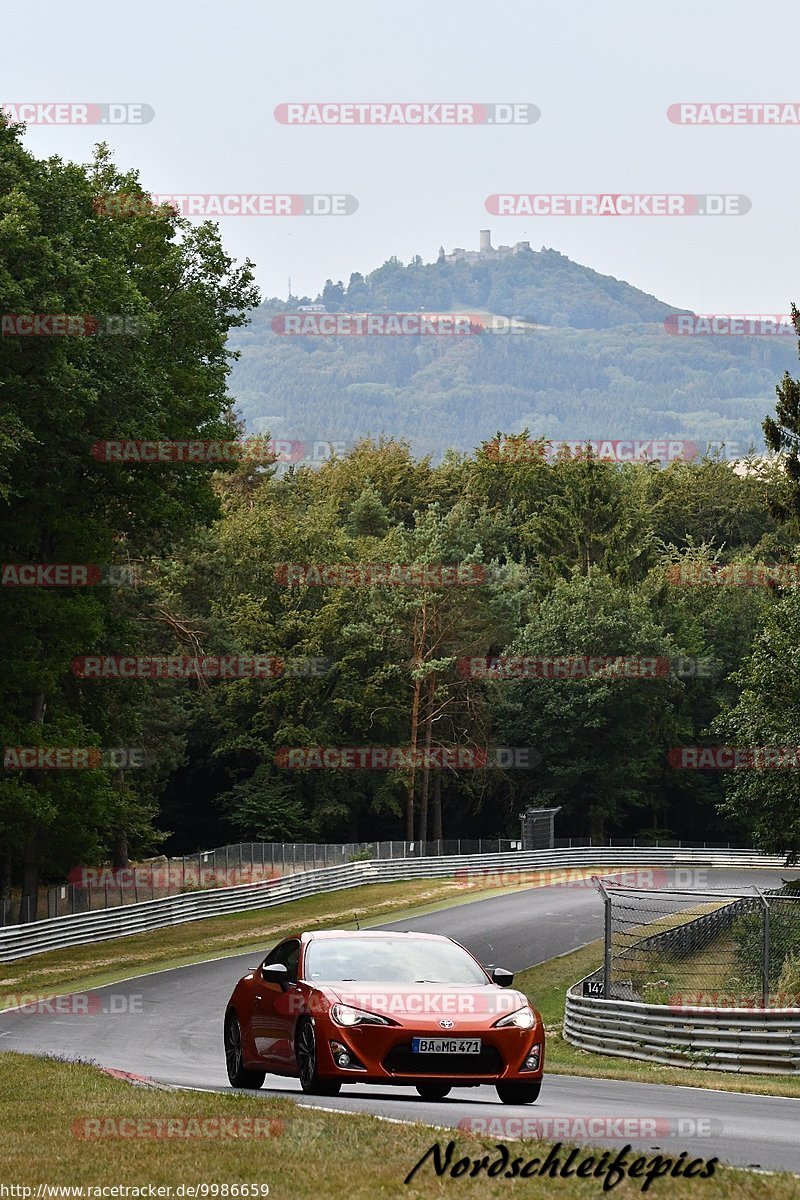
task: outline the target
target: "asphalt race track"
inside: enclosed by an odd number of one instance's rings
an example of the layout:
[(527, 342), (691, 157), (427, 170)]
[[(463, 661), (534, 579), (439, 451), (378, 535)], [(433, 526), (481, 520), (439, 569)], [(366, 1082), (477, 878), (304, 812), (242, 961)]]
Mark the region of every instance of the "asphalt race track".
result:
[[(717, 1157), (731, 1164), (800, 1173), (800, 1100), (721, 1092), (673, 1086), (551, 1075), (546, 1072), (540, 1100), (533, 1106), (500, 1105), (493, 1087), (454, 1089), (444, 1101), (422, 1102), (412, 1088), (352, 1086), (336, 1098), (304, 1098), (297, 1082), (269, 1076), (258, 1097), (288, 1097), (323, 1108), (363, 1112), (404, 1120), (418, 1120), (453, 1130), (466, 1119), (653, 1118), (657, 1132), (640, 1140), (632, 1137), (586, 1138), (608, 1148), (626, 1142), (672, 1156), (686, 1149), (691, 1157)], [(103, 1011), (65, 1015), (14, 1011), (0, 1014), (0, 1049), (79, 1058), (175, 1085), (228, 1091), (222, 1049), (222, 1020), (225, 1004), (238, 977), (260, 960), (251, 953), (159, 972), (96, 990)], [(602, 903), (593, 887), (554, 887), (511, 892), (390, 924), (385, 927), (445, 933), (464, 943), (482, 962), (517, 971), (573, 949), (602, 935)], [(708, 871), (710, 889), (772, 887), (796, 872)]]

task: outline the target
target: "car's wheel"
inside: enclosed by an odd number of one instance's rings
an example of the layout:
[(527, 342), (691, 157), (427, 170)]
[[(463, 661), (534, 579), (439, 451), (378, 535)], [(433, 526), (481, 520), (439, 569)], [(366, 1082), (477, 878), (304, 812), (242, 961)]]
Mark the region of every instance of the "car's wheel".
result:
[(446, 1097), (451, 1090), (451, 1086), (434, 1082), (432, 1083), (422, 1083), (415, 1085), (416, 1089), (423, 1100), (430, 1101), (437, 1101)]
[(502, 1082), (495, 1085), (500, 1100), (506, 1104), (527, 1104), (535, 1102), (539, 1096), (541, 1088), (541, 1079), (522, 1082)]
[(320, 1079), (317, 1069), (316, 1039), (313, 1023), (307, 1018), (298, 1023), (295, 1038), (295, 1053), (302, 1090), (310, 1095), (335, 1096), (340, 1092), (341, 1081)]
[(226, 1065), (229, 1080), (232, 1086), (238, 1088), (257, 1089), (262, 1087), (267, 1073), (249, 1070), (244, 1067), (241, 1029), (236, 1013), (229, 1013), (225, 1023), (225, 1034), (224, 1038)]

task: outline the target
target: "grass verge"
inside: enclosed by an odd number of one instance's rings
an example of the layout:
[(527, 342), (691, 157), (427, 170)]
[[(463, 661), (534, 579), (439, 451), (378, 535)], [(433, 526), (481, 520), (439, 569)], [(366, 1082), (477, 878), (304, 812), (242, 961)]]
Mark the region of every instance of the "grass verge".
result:
[[(385, 1122), (370, 1116), (336, 1114), (301, 1107), (288, 1100), (269, 1100), (231, 1094), (144, 1090), (128, 1086), (89, 1066), (6, 1053), (0, 1060), (0, 1107), (3, 1137), (0, 1152), (0, 1183), (30, 1188), (29, 1196), (36, 1197), (38, 1185), (106, 1188), (116, 1186), (145, 1189), (128, 1195), (148, 1196), (148, 1185), (172, 1189), (161, 1195), (179, 1196), (178, 1185), (210, 1185), (206, 1195), (225, 1196), (221, 1185), (254, 1185), (268, 1184), (271, 1200), (373, 1200), (377, 1197), (436, 1198), (453, 1189), (458, 1196), (509, 1197), (509, 1178), (488, 1178), (485, 1169), (476, 1177), (437, 1177), (429, 1158), (406, 1186), (403, 1180), (436, 1141), (445, 1153), (448, 1141), (456, 1141), (451, 1164), (462, 1158), (498, 1162), (497, 1142), (491, 1137)], [(798, 1179), (788, 1174), (760, 1176), (718, 1167), (713, 1177), (704, 1180), (668, 1177), (656, 1180), (646, 1194), (672, 1200), (726, 1200), (795, 1200)], [(532, 1177), (524, 1179), (524, 1195), (531, 1200), (568, 1196), (569, 1200), (594, 1200), (603, 1194), (600, 1179)], [(191, 1129), (233, 1129), (218, 1121), (249, 1122), (259, 1117), (270, 1136), (240, 1136), (186, 1136)], [(553, 1144), (525, 1140), (505, 1143), (510, 1160), (545, 1159)], [(622, 1200), (641, 1195), (645, 1178), (625, 1178), (612, 1192)], [(573, 1168), (591, 1155), (597, 1168), (602, 1152), (582, 1148), (573, 1161)], [(464, 1110), (453, 1104), (455, 1126)], [(569, 1151), (558, 1151), (562, 1166)], [(108, 1136), (126, 1129), (128, 1136)]]
[(356, 917), (362, 926), (408, 915), (450, 902), (461, 903), (468, 897), (459, 882), (451, 879), (377, 884), (322, 894), (269, 908), (191, 922), (132, 936), (57, 950), (8, 963), (0, 963), (0, 1012), (4, 993), (49, 993), (73, 988), (88, 989), (154, 971), (238, 953), (265, 952), (283, 936), (301, 928), (354, 928)]

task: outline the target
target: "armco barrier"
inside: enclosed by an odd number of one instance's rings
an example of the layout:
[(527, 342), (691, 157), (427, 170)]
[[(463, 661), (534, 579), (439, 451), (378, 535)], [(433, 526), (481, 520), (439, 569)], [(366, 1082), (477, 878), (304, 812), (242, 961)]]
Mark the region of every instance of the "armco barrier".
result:
[(633, 866), (675, 868), (699, 867), (780, 869), (785, 863), (782, 856), (764, 856), (753, 850), (693, 850), (686, 848), (626, 848), (593, 847), (474, 855), (363, 861), (252, 884), (184, 894), (122, 907), (60, 917), (0, 929), (0, 962), (9, 962), (46, 951), (121, 937), (211, 917), (267, 908), (308, 896), (360, 886), (364, 884), (485, 873), (617, 867), (627, 869)]
[(800, 1009), (773, 1009), (686, 1007), (678, 1011), (663, 1006), (628, 1000), (582, 997), (582, 980), (567, 992), (563, 1030), (564, 1039), (578, 1048), (608, 1055), (654, 1062), (661, 1064), (705, 1069), (766, 1074), (800, 1074)]

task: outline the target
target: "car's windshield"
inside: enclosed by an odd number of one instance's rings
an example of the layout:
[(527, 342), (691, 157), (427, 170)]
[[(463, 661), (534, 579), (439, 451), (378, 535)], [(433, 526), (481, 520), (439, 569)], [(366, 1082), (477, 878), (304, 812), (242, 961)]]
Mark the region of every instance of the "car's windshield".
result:
[(372, 938), (366, 939), (328, 938), (311, 941), (306, 953), (304, 976), (310, 982), (372, 981), (403, 984), (426, 983), (477, 986), (490, 984), (487, 977), (480, 967), (464, 949), (450, 942), (410, 938)]

